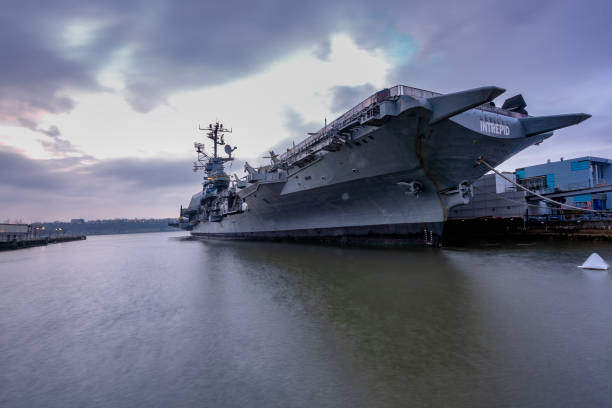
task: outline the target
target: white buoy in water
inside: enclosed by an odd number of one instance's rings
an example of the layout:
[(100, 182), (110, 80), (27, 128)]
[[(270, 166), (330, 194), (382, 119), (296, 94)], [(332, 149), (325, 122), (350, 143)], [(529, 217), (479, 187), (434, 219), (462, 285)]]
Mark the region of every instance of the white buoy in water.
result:
[(597, 253), (592, 253), (583, 264), (583, 265), (577, 267), (584, 269), (605, 270), (606, 270), (610, 267), (609, 266)]

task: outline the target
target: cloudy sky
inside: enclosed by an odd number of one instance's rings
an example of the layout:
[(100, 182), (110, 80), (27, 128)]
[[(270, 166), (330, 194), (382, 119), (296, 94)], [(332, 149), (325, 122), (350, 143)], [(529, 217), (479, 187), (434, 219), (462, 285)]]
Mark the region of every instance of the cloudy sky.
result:
[[(612, 158), (612, 35), (609, 20), (612, 8), (609, 1), (408, 1), (293, 1), (224, 2), (151, 0), (85, 2), (69, 0), (47, 1), (3, 1), (0, 21), (0, 219), (45, 220), (78, 218), (153, 217), (177, 216), (178, 210), (198, 188), (201, 176), (191, 172), (194, 141), (204, 139), (197, 127), (219, 119), (234, 130), (230, 142), (239, 146), (236, 155), (253, 163), (263, 163), (264, 152), (298, 141), (374, 91), (400, 83), (441, 92), (451, 92), (486, 85), (497, 85), (509, 90), (496, 101), (522, 92), (533, 115), (587, 111), (594, 117), (579, 126), (562, 130), (542, 145), (524, 151), (500, 167), (505, 170), (553, 159), (592, 155)], [(237, 161), (230, 172), (241, 172)]]

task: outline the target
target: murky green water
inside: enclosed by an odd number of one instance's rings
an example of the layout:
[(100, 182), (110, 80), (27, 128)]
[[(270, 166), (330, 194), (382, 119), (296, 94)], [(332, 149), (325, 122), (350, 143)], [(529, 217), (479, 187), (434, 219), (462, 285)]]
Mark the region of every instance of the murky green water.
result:
[(375, 407), (379, 406), (528, 407), (612, 406), (612, 279), (609, 272), (585, 271), (575, 268), (594, 250), (612, 264), (612, 244), (562, 243), (511, 244), (485, 248), (388, 250), (265, 243), (180, 241), (178, 232), (92, 237), (85, 241), (0, 253), (0, 406), (5, 407), (245, 407)]

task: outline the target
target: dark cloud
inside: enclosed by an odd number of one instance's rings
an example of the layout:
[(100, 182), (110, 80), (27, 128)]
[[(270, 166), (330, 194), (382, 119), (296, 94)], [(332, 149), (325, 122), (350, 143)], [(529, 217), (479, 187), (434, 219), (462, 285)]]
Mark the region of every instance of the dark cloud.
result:
[(134, 82), (128, 85), (125, 97), (127, 101), (135, 111), (142, 113), (147, 113), (161, 103), (165, 103), (166, 97), (160, 91), (160, 89), (151, 84), (143, 82)]
[[(40, 112), (62, 113), (73, 108), (75, 102), (67, 95), (74, 89), (102, 90), (95, 77), (121, 53), (125, 53), (126, 99), (138, 112), (146, 112), (163, 103), (171, 92), (221, 83), (256, 72), (282, 57), (301, 49), (314, 47), (314, 54), (323, 60), (329, 56), (329, 36), (336, 32), (348, 32), (360, 47), (367, 49), (395, 47), (396, 40), (405, 36), (416, 49), (415, 55), (390, 74), (390, 82), (409, 82), (418, 86), (447, 91), (488, 83), (504, 82), (508, 87), (539, 88), (543, 75), (558, 87), (561, 80), (575, 82), (610, 68), (612, 53), (606, 52), (610, 29), (607, 20), (612, 7), (608, 1), (594, 1), (587, 4), (568, 1), (518, 1), (502, 3), (479, 0), (467, 4), (453, 1), (421, 2), (389, 1), (384, 7), (365, 1), (328, 1), (294, 2), (267, 0), (258, 2), (146, 1), (64, 2), (26, 1), (4, 4), (0, 21), (3, 31), (0, 41), (0, 119), (8, 120), (21, 116), (35, 117)], [(68, 29), (78, 24), (88, 32), (84, 39)]]
[[(538, 88), (544, 73), (551, 83), (580, 80), (609, 68), (612, 57), (604, 43), (611, 33), (607, 19), (612, 7), (605, 1), (583, 3), (550, 1), (501, 3), (477, 0), (468, 4), (450, 1), (422, 3), (387, 2), (384, 8), (365, 1), (311, 2), (290, 2), (267, 0), (262, 2), (138, 1), (79, 2), (74, 0), (56, 2), (34, 1), (15, 2), (4, 5), (1, 18), (0, 53), (3, 63), (0, 69), (0, 118), (33, 117), (40, 112), (64, 112), (73, 108), (75, 102), (67, 95), (74, 89), (102, 90), (95, 77), (122, 52), (125, 56), (126, 99), (138, 112), (147, 112), (166, 100), (170, 93), (224, 82), (256, 72), (282, 57), (301, 49), (314, 47), (314, 55), (324, 60), (330, 55), (329, 36), (336, 32), (348, 32), (362, 49), (396, 48), (398, 39), (406, 38), (416, 50), (413, 58), (409, 58), (390, 74), (390, 83), (409, 82), (417, 86), (447, 91), (488, 83), (504, 82), (508, 87), (531, 86)], [(70, 32), (69, 28), (79, 24), (90, 31), (79, 43), (78, 32)]]
[(459, 2), (447, 2), (443, 8), (424, 6), (409, 8), (395, 6), (394, 11), (405, 24), (398, 28), (413, 37), (417, 48), (414, 58), (394, 69), (390, 76), (391, 82), (399, 82), (446, 92), (484, 84), (496, 84), (506, 87), (510, 91), (561, 93), (565, 87), (584, 82), (594, 75), (604, 72), (610, 72), (612, 53), (602, 52), (612, 32), (607, 21), (612, 8), (612, 2), (595, 1), (584, 4), (569, 1), (509, 2), (502, 3), (477, 0), (467, 5)]
[(17, 118), (17, 123), (22, 126), (29, 129), (46, 135), (50, 137), (59, 137), (61, 134), (57, 126), (53, 125), (47, 129), (43, 129), (39, 127), (37, 123), (34, 120), (24, 117)]
[(44, 218), (49, 219), (68, 219), (77, 217), (96, 218), (128, 215), (133, 217), (154, 216), (172, 216), (177, 206), (183, 201), (187, 200), (198, 187), (203, 175), (191, 171), (190, 158), (178, 159), (123, 159), (99, 160), (78, 157), (41, 160), (28, 158), (16, 150), (0, 147), (0, 190), (0, 217), (19, 217), (31, 220)]
[(324, 125), (325, 119), (322, 118), (321, 122), (306, 122), (301, 114), (289, 106), (285, 106), (283, 118), (283, 125), (290, 135), (289, 138), (294, 138), (296, 143), (305, 137), (310, 133), (320, 130)]
[(46, 22), (44, 13), (49, 7), (42, 4), (40, 8), (23, 9), (24, 5), (21, 2), (19, 6), (3, 5), (3, 11), (0, 15), (0, 23), (3, 33), (0, 37), (0, 54), (2, 61), (0, 68), (0, 120), (14, 120), (18, 117), (26, 115), (35, 115), (41, 111), (53, 113), (63, 112), (72, 109), (74, 102), (63, 93), (69, 88), (85, 88), (94, 89), (96, 85), (89, 67), (64, 55), (61, 50), (60, 31), (61, 18), (53, 23), (53, 15)]
[(372, 95), (377, 89), (371, 84), (367, 83), (359, 86), (336, 86), (331, 89), (331, 111), (337, 113), (342, 113), (356, 105), (366, 98)]
[[(38, 139), (45, 151), (49, 153), (53, 156), (59, 156), (61, 157), (73, 153), (83, 155), (83, 153), (69, 141), (60, 137), (59, 132), (55, 126), (51, 126), (50, 131), (41, 131), (49, 136), (51, 140)], [(57, 132), (53, 131), (56, 130)]]
[(18, 124), (33, 131), (43, 134), (49, 137), (51, 139), (38, 139), (46, 152), (50, 153), (54, 156), (64, 156), (71, 153), (77, 153), (82, 156), (84, 154), (68, 140), (61, 138), (61, 133), (57, 126), (52, 125), (47, 129), (42, 128), (34, 121), (25, 117), (20, 117), (16, 120)]
[(262, 156), (267, 156), (271, 150), (278, 154), (282, 154), (288, 149), (292, 147), (294, 143), (298, 143), (308, 136), (308, 133), (315, 132), (322, 128), (324, 125), (324, 119), (321, 123), (313, 122), (306, 122), (301, 114), (289, 106), (286, 106), (283, 114), (283, 125), (289, 135), (266, 150), (266, 152), (262, 153)]
[(190, 181), (192, 186), (197, 189), (197, 181), (193, 182), (199, 177), (193, 177), (191, 162), (189, 158), (177, 160), (173, 160), (160, 158), (152, 159), (144, 159), (127, 158), (123, 159), (109, 159), (96, 162), (86, 167), (85, 172), (88, 176), (96, 179), (105, 180), (111, 183), (117, 183), (122, 184), (131, 189), (136, 188), (139, 190), (148, 189), (166, 188), (170, 186), (182, 185)]
[(52, 125), (47, 129), (38, 129), (38, 131), (54, 139), (58, 139), (61, 135), (61, 133), (57, 127), (58, 126)]
[[(0, 185), (16, 189), (7, 196), (20, 196), (16, 191), (21, 189), (36, 190), (52, 190), (62, 188), (63, 185), (61, 177), (56, 177), (56, 169), (65, 167), (65, 163), (60, 160), (33, 160), (24, 156), (14, 149), (0, 148), (0, 172), (3, 176), (0, 179)], [(57, 163), (61, 165), (58, 167), (53, 165)]]
[(3, 62), (0, 74), (0, 116), (5, 120), (20, 116), (36, 115), (39, 111), (57, 113), (72, 109), (74, 103), (66, 94), (75, 89), (102, 90), (95, 77), (122, 51), (128, 57), (123, 71), (126, 77), (126, 99), (138, 112), (145, 112), (164, 102), (170, 92), (225, 82), (260, 70), (280, 57), (319, 44), (316, 53), (322, 59), (329, 54), (329, 34), (339, 31), (368, 31), (374, 35), (377, 24), (367, 17), (368, 13), (358, 2), (289, 2), (270, 0), (259, 2), (204, 2), (197, 0), (184, 1), (80, 2), (75, 0), (58, 2), (28, 1), (4, 4), (0, 25), (4, 28), (0, 40), (0, 52)]

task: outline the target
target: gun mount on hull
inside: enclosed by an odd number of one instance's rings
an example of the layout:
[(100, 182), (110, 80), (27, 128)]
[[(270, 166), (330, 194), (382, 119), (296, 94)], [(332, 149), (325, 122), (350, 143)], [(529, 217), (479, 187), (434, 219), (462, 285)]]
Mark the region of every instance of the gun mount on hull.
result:
[(525, 110), (526, 104), (520, 95), (507, 99), (505, 109), (496, 107), (490, 102), (505, 91), (501, 88), (490, 86), (445, 95), (406, 86), (400, 85), (377, 92), (320, 130), (280, 155), (270, 152), (271, 164), (257, 168), (245, 164), (246, 177), (230, 180), (222, 168), (235, 148), (226, 148), (227, 158), (217, 156), (217, 145), (224, 143), (220, 124), (208, 125), (208, 136), (214, 143), (214, 156), (205, 155), (202, 144), (195, 143), (199, 157), (195, 168), (205, 170), (203, 189), (193, 197), (188, 207), (181, 210), (182, 226), (199, 238), (311, 240), (374, 244), (401, 244), (416, 243), (438, 245), (441, 241), (443, 226), (450, 208), (471, 201), (471, 184), (489, 170), (476, 164), (480, 158), (496, 166), (529, 146), (540, 143), (552, 135), (553, 130), (579, 123), (591, 116), (584, 113), (530, 118)]

